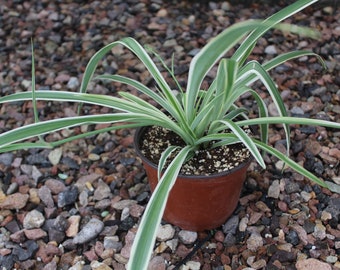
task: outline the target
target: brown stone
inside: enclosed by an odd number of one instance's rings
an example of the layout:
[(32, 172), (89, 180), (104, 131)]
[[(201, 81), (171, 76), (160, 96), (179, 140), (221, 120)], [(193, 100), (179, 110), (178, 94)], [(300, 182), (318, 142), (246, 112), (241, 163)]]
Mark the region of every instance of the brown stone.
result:
[(308, 258), (310, 259), (299, 260), (295, 265), (297, 269), (298, 270), (332, 270), (331, 266), (329, 264), (325, 263), (313, 258)]
[(6, 197), (3, 202), (0, 202), (0, 209), (8, 209), (10, 210), (21, 209), (26, 206), (27, 201), (28, 201), (29, 196), (28, 194), (14, 193), (16, 194), (12, 194)]
[(39, 228), (37, 229), (25, 229), (24, 231), (25, 235), (28, 239), (35, 240), (42, 238), (48, 235), (47, 234), (44, 230), (43, 230)]

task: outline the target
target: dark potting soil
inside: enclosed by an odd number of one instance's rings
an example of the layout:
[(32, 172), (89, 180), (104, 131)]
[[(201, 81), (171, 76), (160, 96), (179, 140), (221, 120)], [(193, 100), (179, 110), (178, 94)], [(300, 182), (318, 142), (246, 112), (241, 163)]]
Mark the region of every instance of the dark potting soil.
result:
[[(193, 157), (192, 157), (185, 162), (182, 167), (180, 173), (184, 175), (206, 175), (218, 173), (231, 170), (249, 159), (251, 155), (248, 149), (238, 142), (237, 144), (227, 145), (211, 148), (204, 148), (196, 150)], [(185, 146), (185, 142), (175, 133), (165, 128), (157, 126), (152, 126), (147, 128), (144, 135), (145, 139), (142, 140), (140, 145), (141, 151), (145, 156), (148, 159), (154, 164), (158, 164), (162, 153), (170, 146), (180, 146), (171, 155), (167, 164), (174, 158), (175, 154), (179, 152), (181, 148)]]

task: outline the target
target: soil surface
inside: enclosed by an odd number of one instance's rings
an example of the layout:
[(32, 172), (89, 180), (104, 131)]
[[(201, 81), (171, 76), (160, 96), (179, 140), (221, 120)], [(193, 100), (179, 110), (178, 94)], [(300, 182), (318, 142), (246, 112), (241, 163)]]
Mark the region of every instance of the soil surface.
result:
[[(0, 154), (0, 269), (124, 269), (129, 257), (131, 246), (141, 217), (150, 196), (150, 192), (145, 173), (132, 145), (134, 130), (120, 130), (65, 144), (57, 149), (20, 151)], [(0, 1), (0, 92), (2, 96), (31, 89), (31, 39), (34, 43), (37, 88), (75, 91), (79, 89), (85, 67), (90, 57), (103, 46), (122, 37), (131, 36), (153, 48), (170, 65), (174, 54), (175, 73), (184, 88), (190, 60), (208, 40), (235, 22), (266, 17), (293, 1), (163, 1), (159, 0), (63, 1), (16, 1)], [(223, 226), (207, 232), (190, 232), (163, 222), (149, 269), (192, 269), (217, 270), (262, 269), (275, 270), (340, 269), (340, 195), (313, 184), (288, 168), (282, 171), (283, 163), (270, 156), (264, 156), (268, 168), (264, 171), (255, 163), (251, 164), (239, 204), (233, 215)], [(322, 1), (286, 21), (317, 29), (321, 34), (319, 41), (274, 30), (262, 37), (250, 58), (263, 62), (281, 53), (296, 49), (308, 49), (320, 54), (328, 67), (325, 71), (315, 57), (304, 57), (277, 67), (272, 74), (291, 115), (340, 121), (340, 14), (337, 1)], [(340, 184), (340, 131), (295, 125), (291, 131), (291, 157), (312, 172), (325, 180)], [(143, 65), (131, 54), (118, 46), (99, 66), (98, 73), (116, 73), (129, 76), (149, 86), (154, 85)], [(31, 101), (0, 105), (0, 133), (35, 121)], [(39, 119), (43, 120), (76, 115), (77, 106), (71, 103), (39, 102)], [(138, 94), (134, 89), (117, 84), (94, 81), (89, 89), (91, 93), (114, 95), (120, 90)], [(282, 126), (271, 126), (269, 143), (282, 152), (287, 151)], [(45, 140), (60, 140), (71, 134), (102, 128), (107, 125), (96, 125), (60, 131), (46, 136)], [(256, 89), (268, 106), (270, 115), (276, 114), (272, 101), (261, 84), (256, 84)], [(250, 116), (257, 114), (256, 107), (250, 96), (242, 96), (238, 103), (250, 109)], [(85, 105), (83, 114), (107, 113), (108, 109)], [(207, 86), (214, 76), (213, 72), (208, 74), (202, 88)]]
[[(203, 146), (195, 151), (190, 159), (184, 162), (181, 169), (180, 174), (185, 175), (205, 175), (216, 174), (229, 171), (250, 160), (250, 151), (241, 144), (233, 144), (231, 145), (227, 145), (216, 147), (209, 146), (203, 147)], [(145, 130), (145, 132), (141, 135), (140, 146), (141, 153), (150, 161), (157, 166), (161, 157), (161, 155), (168, 147), (173, 146), (179, 147), (173, 151), (169, 158), (168, 158), (164, 169), (168, 166), (180, 149), (180, 148), (185, 146), (185, 142), (176, 134), (167, 129), (156, 126), (151, 126)]]

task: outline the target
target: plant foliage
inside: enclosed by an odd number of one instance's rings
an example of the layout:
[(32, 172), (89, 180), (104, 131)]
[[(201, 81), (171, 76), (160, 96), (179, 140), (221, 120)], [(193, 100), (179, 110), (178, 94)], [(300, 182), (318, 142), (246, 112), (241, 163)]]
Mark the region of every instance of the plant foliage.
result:
[[(240, 22), (226, 29), (210, 41), (191, 61), (186, 90), (182, 89), (177, 82), (172, 69), (166, 67), (161, 59), (161, 64), (168, 70), (178, 86), (178, 93), (173, 92), (149, 53), (149, 49), (145, 48), (134, 39), (129, 37), (110, 43), (95, 53), (87, 65), (79, 92), (55, 91), (35, 91), (34, 75), (32, 75), (32, 91), (12, 94), (0, 98), (0, 103), (34, 100), (35, 122), (0, 134), (0, 152), (31, 148), (53, 148), (68, 141), (116, 129), (155, 125), (170, 129), (181, 137), (187, 146), (180, 150), (160, 178), (159, 183), (148, 204), (138, 230), (133, 247), (128, 269), (146, 269), (152, 252), (157, 230), (166, 204), (167, 198), (185, 159), (200, 146), (212, 142), (216, 145), (241, 142), (245, 145), (258, 163), (265, 169), (265, 164), (261, 152), (265, 152), (277, 157), (298, 172), (325, 188), (326, 183), (283, 154), (268, 145), (268, 125), (273, 124), (282, 124), (284, 128), (289, 152), (289, 125), (293, 124), (321, 126), (340, 129), (340, 124), (323, 120), (289, 117), (277, 87), (268, 72), (286, 61), (308, 55), (316, 57), (323, 63), (322, 59), (312, 52), (303, 50), (284, 53), (265, 63), (247, 60), (260, 37), (273, 27), (311, 36), (315, 36), (315, 32), (305, 28), (279, 23), (285, 19), (317, 1), (318, 0), (299, 0), (263, 21), (253, 20)], [(98, 64), (117, 45), (122, 45), (138, 57), (153, 77), (156, 87), (152, 89), (133, 79), (115, 74), (105, 74), (94, 77)], [(113, 109), (113, 113), (80, 116), (41, 121), (37, 118), (36, 105), (37, 100), (84, 103), (104, 106)], [(119, 97), (87, 93), (91, 79), (118, 82), (133, 87), (155, 102), (158, 106), (154, 106), (142, 99), (127, 92), (118, 92)], [(113, 123), (110, 127), (78, 135), (54, 142), (45, 142), (42, 135), (68, 128), (93, 123)], [(266, 105), (258, 94), (251, 86), (256, 81), (263, 82), (279, 113), (278, 117), (269, 117)], [(248, 119), (246, 108), (241, 108), (236, 105), (237, 98), (249, 92), (256, 102), (259, 113), (258, 118)], [(207, 73), (218, 63), (217, 75), (206, 91), (200, 88)], [(260, 125), (260, 141), (246, 133), (243, 128), (251, 125)], [(229, 59), (223, 56), (239, 43), (239, 47)], [(35, 142), (27, 142), (26, 140), (37, 136), (41, 138)], [(168, 149), (162, 159), (162, 163), (173, 150)], [(34, 74), (34, 60), (32, 56), (32, 74)]]

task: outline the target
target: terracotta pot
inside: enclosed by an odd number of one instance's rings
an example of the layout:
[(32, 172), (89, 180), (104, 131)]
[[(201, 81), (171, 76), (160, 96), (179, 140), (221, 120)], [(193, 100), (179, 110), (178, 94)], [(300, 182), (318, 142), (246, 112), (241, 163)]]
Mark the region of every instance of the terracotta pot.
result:
[[(208, 176), (195, 176), (179, 175), (174, 186), (171, 191), (163, 217), (164, 220), (185, 230), (200, 231), (216, 228), (223, 224), (233, 212), (237, 206), (241, 191), (246, 177), (246, 173), (251, 161), (251, 159), (246, 162), (241, 164), (237, 167), (225, 173), (221, 173)], [(152, 192), (158, 183), (157, 174), (157, 166), (143, 156), (139, 148), (139, 144), (145, 128), (141, 128), (136, 131), (134, 143), (136, 148), (137, 154), (141, 157), (150, 185)]]

